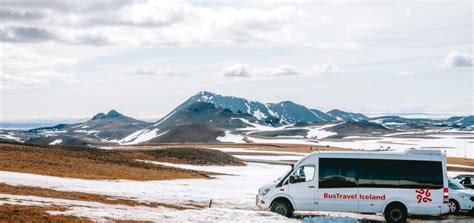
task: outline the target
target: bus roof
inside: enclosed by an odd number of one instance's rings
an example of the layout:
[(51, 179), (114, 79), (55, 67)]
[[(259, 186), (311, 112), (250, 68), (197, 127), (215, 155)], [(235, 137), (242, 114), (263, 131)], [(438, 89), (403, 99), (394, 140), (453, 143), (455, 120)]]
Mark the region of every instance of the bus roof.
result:
[(383, 159), (399, 159), (422, 160), (441, 160), (446, 155), (439, 150), (425, 149), (418, 149), (413, 148), (400, 151), (372, 151), (364, 150), (342, 151), (319, 151), (312, 154), (313, 155), (321, 157), (342, 158), (360, 158)]

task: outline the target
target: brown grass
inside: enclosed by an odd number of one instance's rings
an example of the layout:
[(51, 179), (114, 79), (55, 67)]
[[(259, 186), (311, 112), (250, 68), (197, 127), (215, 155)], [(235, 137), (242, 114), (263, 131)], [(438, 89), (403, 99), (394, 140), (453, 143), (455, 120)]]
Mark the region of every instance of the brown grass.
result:
[(8, 143), (0, 143), (0, 170), (27, 173), (86, 179), (107, 179), (114, 180), (118, 179), (141, 180), (162, 180), (192, 178), (209, 178), (204, 172), (185, 170), (145, 163), (133, 160), (119, 152), (106, 150), (78, 147), (32, 145)]
[(472, 168), (456, 167), (448, 166), (447, 169), (448, 171), (463, 172), (474, 172), (474, 169)]
[[(453, 157), (447, 157), (447, 161), (449, 164), (453, 164), (462, 165), (470, 166), (474, 167), (474, 159), (468, 159)], [(473, 171), (472, 169), (471, 171)]]
[(176, 209), (181, 210), (186, 208), (181, 206), (161, 203), (155, 202), (143, 202), (135, 200), (122, 198), (103, 195), (86, 193), (78, 192), (71, 192), (61, 191), (43, 188), (38, 187), (22, 186), (16, 186), (0, 183), (0, 194), (24, 195), (53, 198), (60, 199), (75, 200), (95, 202), (113, 205), (141, 206), (154, 207), (164, 207)]
[(171, 148), (149, 151), (142, 151), (147, 155), (151, 156), (158, 159), (166, 160), (181, 161), (188, 164), (197, 165), (206, 165), (227, 166), (229, 165), (234, 166), (245, 166), (246, 164), (240, 160), (224, 152), (218, 150), (197, 148), (187, 147), (189, 148)]
[(269, 151), (296, 152), (307, 153), (317, 151), (348, 151), (353, 150), (337, 147), (321, 146), (298, 144), (268, 144), (246, 143), (227, 143), (205, 144), (201, 144), (186, 143), (182, 144), (150, 144), (144, 145), (122, 146), (118, 146), (110, 147), (111, 149), (123, 151), (140, 150), (153, 150), (169, 148), (204, 148), (202, 149), (211, 148), (242, 148), (258, 150)]
[(53, 215), (46, 213), (49, 211), (65, 211), (66, 209), (58, 207), (54, 207), (50, 206), (47, 207), (39, 206), (13, 205), (3, 204), (5, 205), (0, 205), (0, 222), (34, 222), (41, 223), (72, 222), (80, 223), (85, 222), (92, 222), (90, 220), (73, 216), (59, 215)]
[[(320, 146), (297, 144), (266, 144), (244, 143), (237, 144), (233, 143), (220, 143), (216, 144), (152, 144), (144, 145), (122, 146), (110, 147), (113, 149), (122, 151), (145, 150), (154, 150), (168, 148), (182, 148), (186, 147), (201, 148), (219, 148), (223, 147), (228, 148), (244, 148), (252, 150), (267, 151), (294, 152), (308, 153), (316, 151), (350, 151), (354, 149), (350, 149), (337, 147)], [(453, 157), (447, 157), (447, 164), (453, 164), (470, 166), (474, 166), (474, 159), (468, 159)], [(461, 171), (474, 172), (474, 169), (458, 167), (451, 167), (447, 170), (454, 171)], [(173, 160), (164, 160), (164, 162), (173, 162)], [(238, 153), (232, 152), (229, 154), (236, 154)]]
[(133, 160), (146, 160), (180, 164), (203, 165), (207, 165), (222, 166), (226, 165), (235, 166), (243, 166), (247, 164), (227, 153), (216, 150), (211, 149), (207, 149), (188, 147), (172, 147), (170, 148), (161, 148), (152, 150), (148, 149), (138, 150), (118, 150), (122, 155), (127, 157)]

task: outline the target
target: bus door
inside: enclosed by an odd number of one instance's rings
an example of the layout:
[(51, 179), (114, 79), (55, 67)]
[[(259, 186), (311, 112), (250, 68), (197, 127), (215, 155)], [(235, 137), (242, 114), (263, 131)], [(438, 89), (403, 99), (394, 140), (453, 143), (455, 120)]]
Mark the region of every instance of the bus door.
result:
[(288, 181), (288, 189), (290, 194), (293, 199), (294, 204), (296, 210), (310, 211), (315, 210), (315, 199), (317, 187), (316, 186), (316, 166), (313, 164), (309, 164), (305, 165), (301, 165), (289, 176)]

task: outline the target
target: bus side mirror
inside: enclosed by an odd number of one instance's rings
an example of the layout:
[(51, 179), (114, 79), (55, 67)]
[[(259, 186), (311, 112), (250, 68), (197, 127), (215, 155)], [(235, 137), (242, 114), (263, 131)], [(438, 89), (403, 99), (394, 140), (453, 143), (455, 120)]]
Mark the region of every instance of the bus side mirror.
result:
[(294, 180), (295, 180), (293, 175), (292, 174), (289, 178), (289, 183), (292, 183), (290, 184), (295, 183)]

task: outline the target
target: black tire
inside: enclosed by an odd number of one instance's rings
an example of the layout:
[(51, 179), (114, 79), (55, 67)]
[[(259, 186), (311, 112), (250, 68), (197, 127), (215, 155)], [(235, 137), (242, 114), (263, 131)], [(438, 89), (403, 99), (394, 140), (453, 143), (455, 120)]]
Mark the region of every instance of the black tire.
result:
[(457, 201), (453, 199), (450, 199), (449, 202), (449, 213), (452, 214), (457, 214), (459, 212), (460, 208), (460, 207)]
[(293, 215), (293, 211), (294, 211), (290, 204), (286, 201), (280, 200), (276, 200), (278, 201), (273, 202), (270, 208), (270, 211), (287, 217), (289, 218)]
[(406, 207), (402, 204), (398, 203), (392, 203), (394, 204), (389, 204), (386, 208), (384, 212), (384, 216), (387, 223), (404, 223), (407, 221), (408, 215)]

